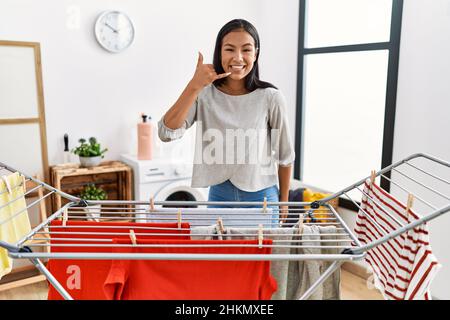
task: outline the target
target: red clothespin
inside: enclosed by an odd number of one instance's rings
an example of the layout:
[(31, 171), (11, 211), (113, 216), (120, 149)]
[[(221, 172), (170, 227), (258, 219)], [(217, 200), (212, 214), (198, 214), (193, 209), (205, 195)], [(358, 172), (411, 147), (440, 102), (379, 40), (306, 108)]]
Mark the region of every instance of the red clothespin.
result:
[(261, 224), (259, 224), (258, 233), (258, 247), (261, 248), (262, 248), (263, 242), (263, 225)]
[(133, 245), (137, 245), (137, 240), (134, 230), (130, 229), (129, 234), (131, 241)]
[(177, 215), (178, 229), (181, 229), (182, 218), (181, 213), (181, 208), (179, 208), (178, 211)]

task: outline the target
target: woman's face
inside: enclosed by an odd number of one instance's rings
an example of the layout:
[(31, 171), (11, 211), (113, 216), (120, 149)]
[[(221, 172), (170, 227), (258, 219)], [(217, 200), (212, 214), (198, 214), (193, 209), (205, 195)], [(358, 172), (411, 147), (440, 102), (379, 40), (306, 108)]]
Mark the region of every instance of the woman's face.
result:
[(223, 38), (221, 51), (222, 61), (222, 66), (225, 72), (232, 72), (226, 79), (230, 78), (234, 80), (240, 80), (245, 78), (251, 71), (256, 60), (257, 49), (256, 49), (253, 37), (247, 32), (243, 30), (237, 30), (229, 33)]

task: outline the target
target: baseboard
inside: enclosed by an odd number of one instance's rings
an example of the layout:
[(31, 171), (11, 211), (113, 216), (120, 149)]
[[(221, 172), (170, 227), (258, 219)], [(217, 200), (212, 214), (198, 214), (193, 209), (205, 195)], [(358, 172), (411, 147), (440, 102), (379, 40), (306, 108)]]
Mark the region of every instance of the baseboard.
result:
[(365, 280), (367, 280), (371, 275), (371, 273), (368, 268), (354, 262), (345, 262), (344, 264), (343, 262), (342, 269), (343, 269), (350, 273), (351, 273)]

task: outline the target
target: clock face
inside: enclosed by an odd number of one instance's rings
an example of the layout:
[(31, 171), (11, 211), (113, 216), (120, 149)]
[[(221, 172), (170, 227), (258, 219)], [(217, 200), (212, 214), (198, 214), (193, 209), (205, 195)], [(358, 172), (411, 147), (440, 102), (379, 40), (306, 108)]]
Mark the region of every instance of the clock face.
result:
[(119, 53), (131, 45), (134, 38), (134, 27), (132, 21), (124, 13), (117, 11), (108, 11), (101, 14), (98, 18), (95, 25), (95, 33), (97, 40), (103, 48), (111, 52)]

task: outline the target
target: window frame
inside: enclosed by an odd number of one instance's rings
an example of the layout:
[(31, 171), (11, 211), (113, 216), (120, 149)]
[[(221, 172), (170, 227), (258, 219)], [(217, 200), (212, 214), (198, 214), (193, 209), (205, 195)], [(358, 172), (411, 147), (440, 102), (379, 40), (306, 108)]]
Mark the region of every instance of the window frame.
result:
[[(385, 110), (382, 149), (382, 154), (381, 169), (392, 164), (395, 120), (397, 91), (399, 56), (403, 4), (403, 0), (392, 0), (392, 4), (390, 34), (390, 38), (388, 42), (353, 44), (327, 47), (305, 48), (306, 16), (306, 0), (300, 0), (299, 13), (298, 50), (296, 104), (295, 148), (296, 156), (294, 167), (294, 178), (301, 180), (303, 175), (304, 155), (303, 144), (305, 111), (304, 104), (304, 60), (305, 55), (313, 54), (347, 52), (378, 50), (388, 50), (388, 64), (386, 88)], [(339, 206), (358, 212), (358, 207), (353, 204), (350, 200), (341, 198), (339, 200)], [(380, 184), (382, 188), (389, 192), (390, 188), (390, 181), (381, 177)], [(390, 172), (384, 174), (390, 179)]]

